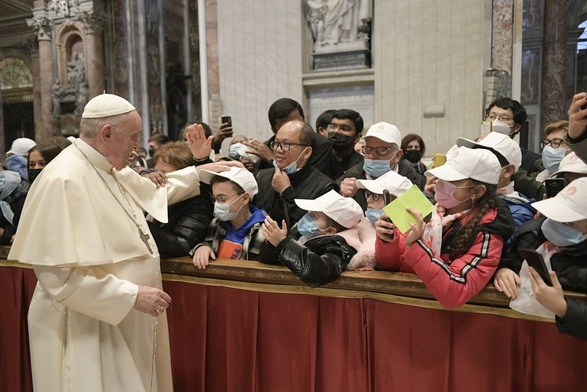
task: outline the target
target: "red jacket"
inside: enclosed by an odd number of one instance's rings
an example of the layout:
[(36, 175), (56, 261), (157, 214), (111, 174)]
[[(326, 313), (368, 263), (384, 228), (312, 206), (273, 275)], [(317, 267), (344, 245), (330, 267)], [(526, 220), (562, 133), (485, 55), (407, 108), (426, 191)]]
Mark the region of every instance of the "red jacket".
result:
[(447, 252), (454, 239), (454, 235), (459, 228), (472, 218), (472, 213), (461, 218), (460, 222), (453, 222), (452, 226), (443, 231), (442, 254), (434, 253), (421, 239), (417, 241), (408, 249), (405, 245), (405, 236), (397, 231), (394, 240), (386, 242), (377, 237), (375, 254), (377, 261), (382, 268), (389, 271), (416, 273), (439, 302), (447, 308), (459, 307), (467, 302), (484, 288), (488, 284), (495, 272), (500, 259), (504, 243), (504, 238), (508, 239), (513, 231), (513, 220), (508, 210), (505, 214), (502, 208), (488, 211), (482, 219), (475, 237), (467, 251), (451, 261)]

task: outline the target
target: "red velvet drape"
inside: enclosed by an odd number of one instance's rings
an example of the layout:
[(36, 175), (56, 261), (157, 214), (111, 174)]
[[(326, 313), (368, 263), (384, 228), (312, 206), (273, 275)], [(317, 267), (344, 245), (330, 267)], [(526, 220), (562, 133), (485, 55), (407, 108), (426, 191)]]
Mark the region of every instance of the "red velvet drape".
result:
[(28, 339), (27, 320), (28, 307), (36, 284), (36, 278), (32, 270), (17, 268), (8, 267), (0, 269), (0, 313), (0, 391), (20, 391), (27, 392), (33, 390), (32, 385)]
[[(175, 391), (184, 391), (393, 391), (397, 390), (424, 391), (544, 391), (581, 390), (586, 384), (587, 342), (559, 334), (554, 324), (516, 319), (494, 315), (427, 309), (366, 299), (346, 299), (293, 294), (266, 293), (165, 280), (164, 289), (174, 298), (168, 313), (170, 328)], [(26, 315), (36, 280), (32, 270), (4, 267), (0, 271), (0, 296), (3, 300), (0, 324), (0, 391), (32, 391), (26, 327)]]
[[(168, 309), (172, 341), (172, 356), (175, 385), (178, 391), (405, 391), (527, 391), (576, 390), (587, 384), (587, 373), (582, 369), (587, 360), (587, 342), (559, 334), (553, 323), (514, 319), (502, 316), (429, 309), (365, 299), (347, 299), (291, 294), (266, 293), (177, 282), (164, 282), (165, 289), (174, 299), (186, 305)], [(187, 324), (185, 316), (186, 308), (190, 309), (192, 326)], [(199, 350), (207, 352), (205, 362)]]

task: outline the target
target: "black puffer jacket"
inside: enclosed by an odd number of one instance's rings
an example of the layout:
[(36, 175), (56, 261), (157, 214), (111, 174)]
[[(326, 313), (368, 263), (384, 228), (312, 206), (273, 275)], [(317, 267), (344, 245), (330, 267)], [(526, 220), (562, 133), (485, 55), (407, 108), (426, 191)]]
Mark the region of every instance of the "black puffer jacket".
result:
[(161, 254), (174, 257), (186, 256), (195, 245), (204, 240), (208, 226), (213, 217), (213, 205), (207, 192), (203, 192), (202, 195), (185, 200), (169, 207), (168, 210), (168, 223), (163, 224), (159, 222), (148, 222), (150, 230)]
[(295, 239), (300, 236), (296, 229), (292, 234), (280, 242), (276, 249), (278, 256), (278, 261), (283, 265), (290, 269), (300, 280), (312, 287), (316, 287), (336, 280), (345, 269), (352, 258), (358, 251), (350, 246), (343, 237), (336, 235), (321, 236), (310, 239), (302, 244)]
[(252, 204), (266, 211), (272, 219), (280, 223), (285, 218), (289, 228), (299, 221), (307, 211), (300, 209), (295, 203), (294, 199), (314, 199), (332, 190), (338, 191), (337, 187), (331, 179), (311, 166), (307, 165), (294, 174), (288, 175), (291, 185), (279, 195), (272, 187), (272, 180), (276, 169), (265, 169), (258, 172), (256, 177), (258, 185), (259, 192), (255, 197)]
[[(551, 268), (555, 271), (563, 289), (574, 291), (587, 292), (587, 241), (584, 241), (577, 245), (561, 248), (551, 256)], [(519, 274), (524, 258), (520, 251), (522, 249), (530, 249), (534, 250), (547, 240), (541, 230), (542, 224), (546, 218), (540, 218), (525, 223), (518, 227), (515, 233), (505, 258), (502, 259), (498, 268), (509, 268)]]

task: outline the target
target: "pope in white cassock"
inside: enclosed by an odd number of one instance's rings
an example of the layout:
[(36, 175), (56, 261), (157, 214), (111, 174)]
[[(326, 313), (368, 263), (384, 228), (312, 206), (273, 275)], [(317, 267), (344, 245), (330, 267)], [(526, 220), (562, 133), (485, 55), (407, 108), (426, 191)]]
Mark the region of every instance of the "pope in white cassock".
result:
[[(33, 265), (38, 281), (28, 313), (28, 322), (34, 389), (38, 391), (125, 391), (172, 391), (171, 367), (166, 312), (172, 299), (162, 289), (159, 254), (142, 212), (147, 212), (160, 222), (167, 222), (167, 205), (199, 194), (199, 180), (196, 168), (190, 167), (168, 174), (168, 184), (160, 189), (125, 166), (132, 149), (138, 149), (142, 128), (141, 119), (135, 108), (126, 100), (115, 95), (103, 94), (91, 100), (85, 107), (80, 126), (80, 137), (44, 168), (29, 191), (16, 237), (8, 258)], [(192, 126), (187, 137), (192, 151), (198, 159), (206, 142), (202, 129)], [(211, 164), (198, 167), (221, 170), (229, 168)]]

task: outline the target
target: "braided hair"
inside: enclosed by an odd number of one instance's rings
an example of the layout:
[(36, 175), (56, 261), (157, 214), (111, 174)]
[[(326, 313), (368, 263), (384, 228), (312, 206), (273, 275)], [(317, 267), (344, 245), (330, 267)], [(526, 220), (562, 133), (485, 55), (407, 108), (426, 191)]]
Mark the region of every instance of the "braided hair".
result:
[(486, 187), (486, 191), (481, 197), (474, 200), (471, 210), (468, 214), (474, 214), (473, 218), (466, 224), (459, 228), (454, 238), (454, 246), (449, 253), (450, 261), (465, 253), (469, 249), (477, 231), (480, 222), (484, 216), (489, 210), (497, 208), (498, 199), (497, 194), (497, 187), (496, 185), (484, 183), (473, 179), (469, 179), (468, 185), (472, 187), (483, 185)]

